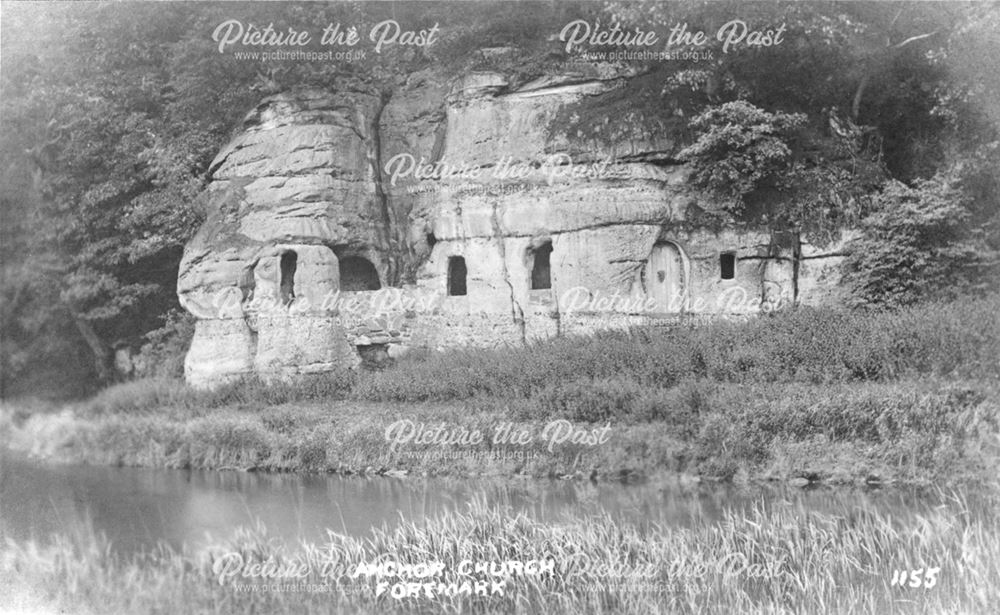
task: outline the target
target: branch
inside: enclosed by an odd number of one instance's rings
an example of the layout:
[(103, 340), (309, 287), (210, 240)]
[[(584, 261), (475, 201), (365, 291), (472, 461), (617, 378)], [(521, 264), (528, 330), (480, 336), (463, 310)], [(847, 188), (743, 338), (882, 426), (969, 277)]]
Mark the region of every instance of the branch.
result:
[(857, 121), (859, 116), (861, 103), (864, 92), (870, 80), (871, 75), (871, 71), (866, 71), (859, 84), (852, 101), (851, 115), (853, 120)]
[(939, 32), (935, 31), (929, 33), (913, 36), (897, 44), (892, 46), (892, 48), (897, 49), (901, 48), (910, 43), (925, 39), (935, 35)]
[(888, 33), (886, 37), (886, 45), (887, 47), (891, 46), (891, 32), (896, 23), (901, 16), (903, 12), (903, 8), (900, 8), (896, 13), (886, 30)]
[[(852, 100), (851, 114), (853, 119), (857, 121), (860, 111), (860, 107), (864, 92), (868, 85), (871, 77), (871, 69), (865, 72)], [(913, 36), (897, 44), (893, 45), (891, 43), (887, 45), (887, 49), (899, 49), (911, 43), (931, 37), (938, 34), (939, 30), (929, 33)]]

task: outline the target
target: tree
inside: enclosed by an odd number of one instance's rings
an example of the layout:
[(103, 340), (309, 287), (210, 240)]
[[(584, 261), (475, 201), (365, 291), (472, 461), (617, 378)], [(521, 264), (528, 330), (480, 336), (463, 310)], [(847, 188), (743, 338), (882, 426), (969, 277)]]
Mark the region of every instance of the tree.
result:
[(733, 101), (709, 108), (691, 120), (690, 125), (698, 134), (696, 141), (681, 151), (679, 157), (692, 163), (694, 167), (693, 182), (720, 197), (725, 203), (725, 209), (731, 213), (740, 213), (748, 196), (766, 183), (774, 184), (780, 174), (790, 168), (792, 160), (792, 150), (789, 144), (791, 132), (806, 122), (804, 114), (770, 113), (744, 101)]
[(931, 95), (927, 112), (940, 126), (928, 147), (936, 152), (923, 161), (935, 173), (930, 178), (905, 184), (894, 183), (878, 197), (873, 214), (865, 221), (865, 235), (855, 244), (853, 256), (847, 261), (847, 279), (854, 291), (854, 303), (867, 307), (895, 306), (927, 299), (993, 291), (1000, 280), (1000, 152), (1000, 81), (991, 63), (1000, 53), (1000, 7), (996, 3), (963, 5), (951, 29), (942, 33), (940, 44), (926, 58), (942, 78), (922, 95)]
[[(196, 169), (166, 147), (171, 129), (165, 110), (164, 48), (177, 34), (183, 15), (176, 7), (155, 13), (149, 6), (131, 5), (123, 7), (4, 7), (6, 14), (22, 26), (13, 40), (5, 40), (5, 68), (2, 75), (6, 109), (1, 124), (6, 138), (0, 157), (9, 177), (31, 177), (4, 190), (4, 208), (12, 233), (4, 238), (3, 293), (18, 300), (4, 303), (4, 376), (45, 369), (52, 356), (62, 353), (79, 358), (81, 347), (90, 351), (89, 370), (72, 370), (73, 378), (55, 382), (80, 385), (93, 378), (105, 382), (115, 377), (110, 365), (111, 347), (117, 340), (157, 326), (161, 306), (175, 303), (173, 288), (181, 246), (200, 220), (194, 197), (200, 187)], [(59, 33), (41, 42), (27, 35), (36, 32)]]
[(861, 307), (895, 307), (929, 299), (951, 299), (960, 295), (991, 290), (990, 280), (995, 280), (1000, 253), (985, 242), (983, 230), (972, 223), (966, 195), (953, 178), (939, 176), (929, 180), (918, 181), (913, 187), (894, 181), (877, 197), (876, 211), (865, 220), (865, 234), (855, 242), (846, 264), (846, 280), (850, 287), (852, 304)]

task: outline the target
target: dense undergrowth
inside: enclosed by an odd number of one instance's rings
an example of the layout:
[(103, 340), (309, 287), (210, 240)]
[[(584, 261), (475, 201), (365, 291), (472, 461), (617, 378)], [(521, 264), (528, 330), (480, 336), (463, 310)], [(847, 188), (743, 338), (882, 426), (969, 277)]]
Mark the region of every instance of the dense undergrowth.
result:
[[(915, 482), (988, 477), (1000, 454), (1000, 395), (1000, 296), (876, 313), (800, 309), (748, 321), (599, 333), (591, 337), (564, 337), (516, 348), (415, 352), (384, 370), (328, 374), (292, 384), (242, 380), (211, 391), (195, 391), (175, 380), (143, 380), (111, 387), (58, 419), (9, 410), (0, 433), (17, 434), (22, 448), (60, 450), (75, 459), (135, 465), (317, 471), (396, 470), (439, 473), (512, 472), (539, 475), (682, 471), (723, 478), (754, 476), (841, 480), (900, 480)], [(388, 450), (386, 427), (402, 417), (430, 426), (483, 431), (487, 437), (498, 422), (510, 421), (538, 435), (553, 420), (565, 419), (586, 432), (608, 424), (612, 435), (599, 446), (567, 442), (553, 451), (540, 436), (516, 450), (522, 458), (497, 461), (498, 453), (511, 449), (489, 442), (452, 451), (489, 453), (477, 460), (432, 458), (422, 453), (443, 448), (429, 443)]]
[(545, 400), (553, 398), (603, 396), (608, 389), (633, 397), (640, 391), (668, 389), (684, 381), (703, 379), (731, 383), (829, 383), (871, 381), (883, 382), (931, 375), (954, 379), (1000, 379), (1000, 294), (982, 299), (930, 304), (896, 311), (871, 313), (802, 308), (748, 321), (720, 321), (708, 325), (598, 332), (592, 336), (559, 337), (522, 347), (415, 352), (392, 367), (378, 372), (347, 372), (325, 375), (295, 384), (267, 384), (246, 379), (210, 392), (196, 392), (172, 382), (142, 381), (113, 387), (96, 396), (87, 407), (91, 412), (136, 410), (176, 403), (215, 407), (233, 404), (270, 404), (317, 399), (350, 399), (399, 402), (450, 401), (484, 397)]

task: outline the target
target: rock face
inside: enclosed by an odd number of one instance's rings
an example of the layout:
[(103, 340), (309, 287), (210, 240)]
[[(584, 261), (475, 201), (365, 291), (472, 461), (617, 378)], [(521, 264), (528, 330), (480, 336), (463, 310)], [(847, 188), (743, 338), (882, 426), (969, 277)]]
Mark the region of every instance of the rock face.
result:
[(799, 303), (828, 303), (838, 301), (837, 268), (843, 255), (838, 245), (822, 249), (764, 229), (714, 229), (698, 223), (698, 214), (714, 204), (688, 184), (688, 169), (673, 158), (682, 145), (672, 134), (631, 115), (605, 116), (602, 136), (580, 134), (567, 119), (628, 83), (629, 75), (613, 74), (582, 81), (556, 75), (512, 89), (502, 73), (475, 73), (447, 82), (430, 73), (417, 75), (390, 97), (304, 88), (265, 99), (245, 118), (243, 129), (212, 163), (207, 221), (185, 250), (177, 288), (182, 305), (199, 319), (186, 364), (187, 380), (194, 386), (211, 387), (248, 374), (280, 379), (356, 366), (364, 359), (397, 356), (410, 347), (496, 346), (556, 335), (643, 324), (670, 325), (686, 319), (750, 314)]

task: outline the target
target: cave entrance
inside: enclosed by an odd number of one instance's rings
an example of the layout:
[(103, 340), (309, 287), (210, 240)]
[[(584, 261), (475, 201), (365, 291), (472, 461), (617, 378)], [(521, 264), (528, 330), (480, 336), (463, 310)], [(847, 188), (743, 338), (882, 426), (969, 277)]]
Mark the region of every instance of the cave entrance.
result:
[(339, 259), (340, 290), (348, 292), (380, 290), (381, 285), (378, 273), (373, 263), (365, 258), (358, 256), (347, 256)]

